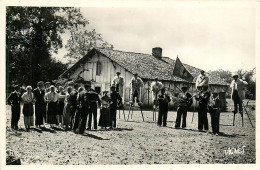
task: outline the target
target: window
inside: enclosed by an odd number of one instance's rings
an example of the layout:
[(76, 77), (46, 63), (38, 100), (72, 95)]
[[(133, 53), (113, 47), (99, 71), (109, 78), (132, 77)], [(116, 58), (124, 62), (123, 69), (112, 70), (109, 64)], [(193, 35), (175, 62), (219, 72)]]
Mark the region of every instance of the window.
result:
[(100, 61), (98, 61), (97, 64), (96, 71), (96, 75), (101, 75), (102, 65)]

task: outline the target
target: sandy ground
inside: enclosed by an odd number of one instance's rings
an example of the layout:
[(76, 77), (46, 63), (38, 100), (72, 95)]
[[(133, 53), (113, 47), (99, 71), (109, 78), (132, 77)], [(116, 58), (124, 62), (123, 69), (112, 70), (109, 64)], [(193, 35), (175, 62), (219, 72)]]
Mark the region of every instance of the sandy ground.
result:
[[(129, 165), (134, 164), (210, 164), (214, 163), (229, 164), (247, 164), (256, 162), (255, 129), (251, 127), (247, 115), (244, 115), (244, 127), (242, 127), (241, 116), (237, 114), (236, 119), (235, 126), (232, 127), (233, 113), (229, 112), (221, 113), (220, 122), (220, 129), (221, 135), (216, 136), (211, 133), (211, 125), (209, 133), (201, 132), (197, 132), (197, 113), (195, 113), (193, 124), (191, 121), (193, 113), (188, 111), (187, 120), (187, 129), (174, 129), (176, 114), (175, 110), (168, 113), (168, 122), (167, 127), (158, 127), (152, 119), (152, 111), (144, 111), (144, 116), (145, 120), (143, 123), (139, 109), (133, 112), (133, 117), (128, 122), (124, 121), (123, 114), (117, 115), (118, 126), (118, 130), (104, 131), (100, 130), (96, 131), (86, 131), (83, 135), (75, 134), (70, 131), (63, 131), (57, 130), (54, 133), (47, 130), (40, 133), (34, 130), (27, 132), (24, 131), (23, 120), (23, 114), (19, 122), (20, 131), (10, 131), (10, 107), (7, 105), (7, 121), (6, 146), (7, 152), (11, 152), (16, 156), (21, 158), (22, 164), (65, 165), (72, 164), (76, 165), (99, 164), (103, 165), (114, 164), (125, 164)], [(255, 111), (250, 110), (249, 115), (255, 127)], [(210, 115), (208, 114), (209, 125), (210, 123)], [(127, 118), (128, 111), (125, 112)]]

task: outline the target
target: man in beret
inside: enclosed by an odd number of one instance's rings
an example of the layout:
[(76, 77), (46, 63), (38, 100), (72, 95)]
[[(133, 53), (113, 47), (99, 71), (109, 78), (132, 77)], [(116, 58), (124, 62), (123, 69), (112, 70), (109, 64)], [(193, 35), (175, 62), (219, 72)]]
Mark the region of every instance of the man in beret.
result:
[(165, 88), (162, 88), (161, 90), (161, 94), (159, 94), (157, 104), (158, 102), (159, 108), (159, 112), (157, 125), (160, 126), (162, 125), (162, 121), (163, 122), (163, 126), (166, 127), (167, 123), (168, 106), (168, 103), (171, 101), (169, 96), (166, 94), (165, 93)]
[(212, 132), (214, 135), (219, 135), (219, 121), (221, 109), (221, 102), (219, 98), (218, 97), (218, 93), (212, 93), (212, 94), (209, 105), (209, 112), (211, 116), (211, 120)]
[(50, 90), (51, 83), (50, 82), (46, 82), (45, 85), (45, 93), (48, 93)]
[(151, 84), (151, 90), (153, 98), (154, 104), (154, 109), (157, 101), (157, 99), (158, 95), (161, 89), (162, 87), (163, 89), (163, 84), (162, 83), (158, 81), (158, 76), (157, 78), (156, 76), (155, 81), (154, 80)]
[(110, 112), (111, 124), (112, 128), (116, 128), (116, 118), (117, 106), (121, 104), (122, 103), (122, 99), (118, 92), (117, 93), (115, 89), (117, 88), (115, 86), (111, 86), (111, 92), (110, 96), (111, 100), (110, 105)]
[(175, 128), (179, 128), (181, 123), (181, 116), (182, 118), (182, 128), (185, 128), (186, 126), (186, 122), (187, 112), (188, 108), (192, 105), (192, 96), (189, 92), (188, 94), (188, 88), (187, 86), (183, 86), (181, 89), (182, 91), (183, 92), (179, 93), (178, 98), (178, 103), (177, 114)]
[(207, 77), (205, 73), (202, 69), (200, 72), (200, 74), (197, 78), (196, 82), (196, 86), (195, 84), (197, 91), (200, 87), (207, 86), (208, 88), (209, 84), (209, 80), (208, 75)]
[(116, 88), (116, 93), (117, 91), (122, 98), (123, 98), (123, 91), (124, 81), (124, 77), (120, 75), (122, 74), (119, 72), (115, 73), (118, 75), (114, 77), (112, 81), (112, 86), (113, 84)]
[(11, 106), (11, 110), (12, 114), (11, 117), (11, 128), (17, 130), (18, 130), (18, 124), (20, 117), (21, 107), (20, 109), (21, 95), (19, 92), (19, 87), (18, 85), (14, 85), (14, 91), (10, 93), (10, 94), (7, 99), (8, 104), (12, 105)]
[[(248, 84), (245, 80), (239, 79), (237, 74), (233, 74), (233, 80), (230, 85), (231, 91), (231, 96), (234, 102), (234, 109), (233, 113), (235, 114), (239, 111), (242, 117), (243, 112), (242, 103), (245, 98), (245, 92), (247, 83)], [(238, 105), (239, 107), (239, 108), (237, 107)]]
[(139, 103), (139, 97), (141, 93), (141, 89), (144, 85), (142, 79), (138, 77), (138, 75), (139, 74), (135, 73), (133, 78), (132, 78), (130, 83), (131, 87), (131, 94), (130, 99), (131, 103), (134, 103), (135, 102), (135, 98), (136, 98), (136, 102)]
[(198, 115), (198, 130), (202, 132), (204, 127), (204, 130), (208, 131), (208, 120), (207, 116), (208, 108), (208, 104), (210, 97), (211, 94), (210, 93), (208, 90), (208, 86), (201, 86), (198, 88), (199, 92), (195, 97), (195, 99), (199, 102)]
[[(37, 89), (36, 87), (33, 91), (34, 96), (36, 100), (35, 105), (35, 123), (36, 127), (39, 127), (44, 124), (43, 122), (44, 118), (46, 118), (46, 103), (44, 99), (45, 94), (44, 83), (43, 81), (39, 81), (37, 84)], [(44, 120), (46, 121), (46, 119)]]
[[(74, 88), (70, 94), (70, 99), (71, 107), (70, 111), (71, 115), (69, 116), (71, 116), (70, 121), (70, 127), (73, 128), (74, 126), (75, 118), (75, 114), (78, 108), (77, 100), (78, 94), (78, 90), (79, 86), (76, 82), (74, 85)], [(76, 129), (76, 126), (75, 127)]]
[[(90, 83), (85, 83), (87, 84), (84, 84), (85, 89), (80, 92), (79, 92), (77, 100), (79, 105), (79, 108), (78, 113), (81, 113), (79, 114), (79, 118), (78, 129), (74, 132), (81, 134), (83, 134), (86, 128), (87, 116), (88, 116), (90, 107), (88, 102), (87, 93), (90, 89), (91, 87)], [(76, 126), (74, 123), (74, 128), (75, 130)]]
[(87, 92), (86, 96), (87, 94), (88, 106), (88, 113), (89, 117), (88, 122), (88, 128), (86, 129), (91, 130), (92, 118), (93, 115), (94, 127), (94, 129), (97, 130), (97, 108), (99, 104), (99, 106), (101, 105), (101, 101), (98, 94), (91, 88), (91, 82), (87, 82), (86, 84), (87, 88), (87, 90), (86, 88)]

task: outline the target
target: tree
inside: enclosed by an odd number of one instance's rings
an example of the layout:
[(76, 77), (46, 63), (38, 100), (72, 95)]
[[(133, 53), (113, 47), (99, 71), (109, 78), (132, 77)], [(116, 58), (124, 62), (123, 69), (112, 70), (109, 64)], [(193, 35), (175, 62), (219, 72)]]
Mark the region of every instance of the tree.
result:
[(102, 48), (113, 49), (113, 45), (103, 40), (102, 36), (95, 31), (95, 29), (94, 29), (90, 31), (86, 30), (86, 28), (78, 28), (70, 31), (71, 36), (66, 45), (65, 44), (65, 48), (69, 51), (65, 56), (65, 58), (67, 58), (69, 62), (69, 64), (73, 64), (88, 53), (92, 48), (98, 47)]
[(246, 94), (246, 98), (251, 99), (255, 99), (256, 91), (256, 82), (253, 78), (256, 73), (255, 70), (255, 68), (251, 69), (253, 70), (246, 71), (242, 69), (237, 70), (236, 73), (238, 74), (239, 78), (241, 78), (248, 82)]
[[(254, 79), (253, 78), (256, 73), (255, 72), (255, 67), (254, 69), (247, 71), (240, 69), (234, 72), (238, 74), (239, 78), (244, 79), (248, 82), (246, 94), (246, 98), (255, 99), (256, 89), (256, 83)], [(225, 70), (219, 69), (221, 70), (209, 71), (210, 74), (214, 74), (220, 76), (220, 78), (226, 82), (226, 83), (230, 84), (232, 80), (233, 80), (231, 71)]]
[(6, 74), (7, 90), (11, 83), (28, 84), (35, 86), (38, 81), (41, 80), (45, 81), (49, 79), (47, 76), (54, 74), (53, 79), (57, 75), (61, 74), (66, 68), (62, 63), (56, 61), (51, 58), (51, 52), (57, 53), (58, 49), (62, 47), (62, 40), (60, 35), (65, 32), (66, 29), (71, 30), (83, 25), (83, 27), (89, 22), (80, 14), (80, 9), (76, 8), (50, 7), (7, 7), (6, 12), (6, 60)]
[(225, 70), (219, 69), (221, 70), (209, 71), (210, 74), (217, 75), (223, 80), (227, 83), (231, 83), (232, 79), (232, 75), (231, 71)]

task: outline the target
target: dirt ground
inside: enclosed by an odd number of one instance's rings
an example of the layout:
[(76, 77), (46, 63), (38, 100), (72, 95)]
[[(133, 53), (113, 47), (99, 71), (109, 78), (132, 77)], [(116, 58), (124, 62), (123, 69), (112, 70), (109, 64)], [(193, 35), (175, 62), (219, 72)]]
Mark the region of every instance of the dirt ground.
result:
[[(85, 131), (84, 135), (75, 134), (71, 131), (65, 131), (57, 130), (54, 132), (47, 130), (40, 132), (33, 130), (27, 133), (24, 129), (23, 116), (22, 114), (19, 123), (20, 130), (15, 132), (10, 130), (10, 106), (6, 107), (7, 112), (6, 151), (20, 158), (23, 165), (31, 164), (44, 165), (81, 165), (96, 164), (103, 165), (120, 164), (124, 165), (141, 164), (212, 164), (216, 163), (225, 164), (248, 164), (256, 162), (255, 128), (251, 128), (252, 127), (246, 114), (244, 114), (244, 127), (242, 127), (241, 116), (237, 114), (234, 127), (232, 124), (233, 118), (233, 113), (229, 112), (221, 113), (220, 122), (220, 135), (216, 136), (211, 133), (211, 125), (209, 133), (197, 131), (197, 113), (195, 112), (193, 123), (191, 123), (193, 113), (188, 111), (187, 120), (187, 129), (177, 129), (173, 128), (175, 123), (176, 115), (176, 111), (170, 111), (168, 114), (168, 120), (167, 127), (158, 127), (153, 120), (151, 111), (144, 111), (144, 123), (139, 110), (134, 111), (132, 119), (126, 122), (121, 111), (119, 120), (119, 115), (117, 115), (117, 130), (103, 131), (104, 130), (92, 131)], [(255, 127), (255, 111), (249, 106), (249, 115)], [(125, 110), (126, 118), (129, 112)], [(208, 114), (209, 125), (210, 123), (210, 115)]]

